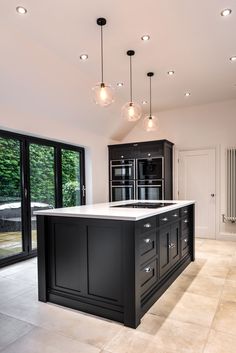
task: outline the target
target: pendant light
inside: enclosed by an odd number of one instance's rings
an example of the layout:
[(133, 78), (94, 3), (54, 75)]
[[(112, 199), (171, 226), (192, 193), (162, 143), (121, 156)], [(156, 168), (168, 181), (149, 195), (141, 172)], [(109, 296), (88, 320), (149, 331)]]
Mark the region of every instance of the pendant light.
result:
[(127, 51), (127, 54), (130, 58), (130, 101), (123, 106), (122, 109), (122, 117), (130, 122), (132, 122), (136, 121), (140, 118), (142, 114), (142, 110), (140, 105), (134, 102), (133, 101), (132, 81), (132, 56), (136, 55), (134, 54), (136, 53), (132, 50), (128, 50), (130, 51)]
[(111, 86), (104, 83), (104, 79), (103, 50), (103, 28), (106, 24), (106, 19), (104, 18), (98, 18), (97, 21), (97, 25), (99, 25), (101, 29), (101, 82), (94, 87), (93, 90), (95, 103), (103, 107), (109, 106), (110, 104), (114, 102), (114, 94), (113, 89)]
[(148, 72), (147, 75), (149, 77), (150, 81), (150, 95), (149, 104), (150, 102), (149, 109), (149, 115), (144, 118), (144, 127), (147, 132), (154, 131), (157, 129), (157, 119), (156, 117), (152, 115), (152, 91), (151, 80), (154, 75), (154, 73), (152, 72)]

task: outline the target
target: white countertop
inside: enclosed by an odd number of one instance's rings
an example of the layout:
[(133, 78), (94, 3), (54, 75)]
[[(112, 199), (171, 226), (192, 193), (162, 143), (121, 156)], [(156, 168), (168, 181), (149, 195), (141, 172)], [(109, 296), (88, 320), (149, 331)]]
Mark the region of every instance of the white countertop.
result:
[[(182, 207), (190, 205), (195, 203), (195, 201), (191, 201), (159, 200), (155, 201), (139, 200), (131, 200), (127, 201), (115, 202), (107, 203), (103, 203), (88, 205), (72, 207), (52, 209), (47, 210), (35, 211), (34, 214), (37, 215), (58, 216), (69, 217), (93, 218), (100, 219), (122, 220), (131, 221), (136, 221), (156, 215), (176, 209)], [(167, 203), (176, 203), (173, 205), (167, 206), (155, 209), (139, 208), (128, 208), (123, 207), (115, 208), (110, 206), (120, 205), (130, 203), (136, 203), (138, 202)]]

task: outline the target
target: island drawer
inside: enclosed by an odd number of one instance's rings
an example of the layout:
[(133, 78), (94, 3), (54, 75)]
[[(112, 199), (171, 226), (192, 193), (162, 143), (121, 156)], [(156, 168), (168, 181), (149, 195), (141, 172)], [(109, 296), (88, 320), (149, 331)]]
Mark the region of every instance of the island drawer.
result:
[(190, 208), (191, 207), (187, 206), (180, 209), (181, 218), (182, 217), (186, 216), (190, 214)]
[(146, 218), (137, 222), (136, 228), (139, 234), (143, 234), (151, 231), (155, 229), (156, 227), (156, 217), (154, 216), (155, 217)]
[(165, 225), (174, 221), (177, 221), (179, 218), (179, 209), (178, 209), (176, 210), (175, 210), (161, 214), (159, 216), (159, 225), (161, 226)]
[(144, 266), (140, 271), (140, 279), (141, 295), (142, 295), (149, 290), (149, 289), (157, 280), (157, 261), (156, 259)]
[(151, 258), (156, 255), (156, 231), (151, 232), (146, 234), (142, 234), (139, 239), (139, 243), (140, 259), (140, 264), (142, 264), (146, 262)]
[(191, 224), (190, 219), (190, 218), (188, 215), (184, 217), (181, 221), (182, 232), (188, 232), (190, 229), (190, 222)]
[(189, 242), (190, 238), (189, 236), (189, 232), (185, 232), (181, 240), (181, 253), (182, 257), (186, 255), (189, 251)]

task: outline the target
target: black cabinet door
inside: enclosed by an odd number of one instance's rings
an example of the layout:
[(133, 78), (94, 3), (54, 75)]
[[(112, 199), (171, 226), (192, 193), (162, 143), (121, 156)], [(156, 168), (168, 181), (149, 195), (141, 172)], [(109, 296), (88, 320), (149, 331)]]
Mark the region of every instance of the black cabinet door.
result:
[(167, 227), (162, 227), (159, 231), (159, 269), (160, 277), (162, 277), (169, 269), (171, 265), (170, 251), (171, 233), (171, 227), (169, 226), (165, 226)]
[(171, 266), (175, 264), (180, 258), (180, 226), (179, 222), (177, 222), (171, 225), (170, 248), (170, 256)]
[(56, 289), (64, 292), (71, 293), (75, 292), (78, 293), (86, 293), (87, 283), (87, 243), (86, 226), (76, 224), (66, 222), (68, 221), (60, 222), (59, 221), (51, 224), (50, 241), (49, 248), (51, 263), (51, 270), (49, 288)]
[(88, 237), (88, 295), (99, 298), (102, 300), (108, 300), (120, 305), (123, 301), (123, 293), (122, 270), (122, 233), (120, 228), (115, 225), (114, 226), (96, 225), (88, 225), (87, 231)]

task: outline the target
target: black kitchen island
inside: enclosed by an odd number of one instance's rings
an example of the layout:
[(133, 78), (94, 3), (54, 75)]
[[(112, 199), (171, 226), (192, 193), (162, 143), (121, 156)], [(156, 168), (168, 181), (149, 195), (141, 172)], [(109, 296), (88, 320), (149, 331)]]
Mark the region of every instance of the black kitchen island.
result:
[(141, 318), (194, 258), (195, 254), (194, 241), (194, 201), (164, 201), (152, 202), (150, 207), (139, 201), (109, 203), (36, 212), (37, 216), (38, 258), (38, 270), (39, 300), (43, 302), (47, 301), (121, 322), (126, 326), (136, 328), (140, 323)]

